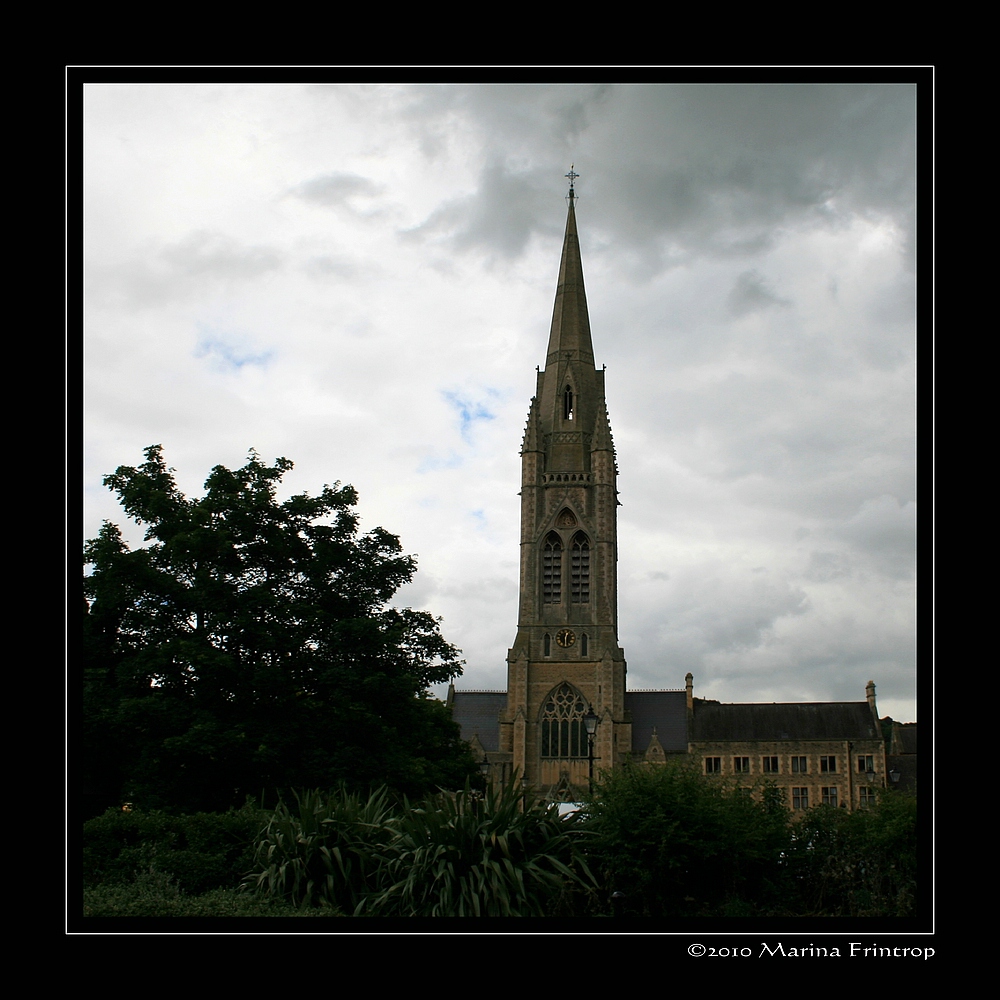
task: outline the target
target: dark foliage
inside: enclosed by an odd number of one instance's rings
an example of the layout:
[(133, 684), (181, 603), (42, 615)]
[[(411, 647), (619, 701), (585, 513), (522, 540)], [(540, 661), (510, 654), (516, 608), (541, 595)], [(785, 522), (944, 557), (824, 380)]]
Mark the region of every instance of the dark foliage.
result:
[(811, 808), (795, 826), (787, 863), (795, 888), (796, 913), (830, 916), (873, 917), (907, 917), (915, 915), (917, 902), (917, 802), (913, 795), (887, 790), (882, 793), (876, 806), (851, 812), (826, 806)]
[(343, 781), (358, 788), (380, 781), (408, 794), (420, 794), (436, 786), (461, 787), (473, 764), (444, 706), (426, 694), (428, 686), (460, 674), (458, 651), (441, 637), (437, 621), (428, 613), (385, 607), (398, 587), (412, 578), (416, 561), (402, 553), (398, 538), (380, 528), (359, 535), (354, 488), (335, 484), (314, 498), (300, 494), (278, 503), (275, 488), (292, 464), (284, 458), (267, 467), (254, 452), (240, 470), (214, 467), (199, 500), (181, 494), (156, 445), (139, 468), (121, 467), (105, 479), (132, 520), (146, 527), (146, 546), (130, 551), (116, 526), (109, 523), (84, 547), (85, 641), (83, 753), (86, 789), (96, 805), (133, 804), (176, 811), (224, 809), (252, 796), (292, 787), (330, 787)]
[(152, 873), (163, 875), (182, 891), (196, 894), (219, 888), (235, 888), (253, 863), (253, 841), (269, 819), (266, 811), (249, 803), (238, 810), (177, 816), (158, 811), (110, 809), (83, 825), (83, 873), (85, 886), (130, 884), (137, 876)]
[(456, 793), (440, 793), (419, 804), (404, 803), (385, 849), (377, 891), (368, 894), (355, 912), (375, 916), (539, 917), (575, 915), (585, 911), (596, 884), (581, 850), (585, 838), (578, 814), (561, 817), (555, 808), (541, 802), (524, 802), (519, 782), (515, 779), (503, 787), (490, 786), (483, 794), (467, 787)]
[(563, 818), (540, 802), (525, 806), (518, 782), (503, 787), (477, 791), (468, 786), (457, 792), (436, 794), (424, 800), (394, 802), (383, 788), (366, 797), (341, 791), (328, 794), (315, 791), (296, 794), (294, 806), (280, 803), (257, 841), (256, 870), (244, 880), (246, 887), (264, 895), (281, 898), (304, 908), (319, 907), (357, 916), (480, 917), (549, 916), (585, 911), (595, 883), (580, 850), (583, 836), (578, 816)]
[(84, 889), (83, 916), (99, 918), (221, 918), (243, 917), (260, 918), (324, 916), (338, 915), (328, 910), (301, 909), (278, 897), (255, 896), (232, 888), (222, 888), (196, 894), (186, 892), (167, 874), (145, 871), (128, 883), (108, 883)]
[(884, 790), (875, 806), (854, 811), (822, 805), (798, 814), (789, 813), (778, 790), (764, 783), (750, 797), (727, 784), (704, 776), (687, 761), (659, 766), (631, 765), (604, 775), (588, 808), (594, 840), (588, 856), (607, 893), (622, 892), (621, 915), (656, 917), (910, 917), (916, 913), (917, 849), (916, 799), (912, 796)]
[(621, 915), (651, 917), (738, 916), (765, 913), (782, 899), (784, 874), (780, 862), (783, 849), (788, 845), (788, 813), (770, 787), (764, 786), (756, 799), (700, 774), (686, 762), (659, 766), (631, 765), (604, 774), (588, 807), (594, 839), (590, 850), (591, 866), (601, 874), (606, 893), (623, 892)]

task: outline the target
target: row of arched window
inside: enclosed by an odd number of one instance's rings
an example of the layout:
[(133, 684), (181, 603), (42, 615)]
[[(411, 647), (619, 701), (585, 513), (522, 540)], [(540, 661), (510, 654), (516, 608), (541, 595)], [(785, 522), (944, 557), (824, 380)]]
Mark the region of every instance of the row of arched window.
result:
[[(554, 530), (545, 539), (542, 550), (542, 596), (544, 604), (558, 604), (563, 602), (564, 580), (564, 554), (562, 540)], [(588, 537), (581, 531), (575, 534), (569, 547), (568, 574), (568, 589), (571, 603), (590, 603), (590, 546)]]

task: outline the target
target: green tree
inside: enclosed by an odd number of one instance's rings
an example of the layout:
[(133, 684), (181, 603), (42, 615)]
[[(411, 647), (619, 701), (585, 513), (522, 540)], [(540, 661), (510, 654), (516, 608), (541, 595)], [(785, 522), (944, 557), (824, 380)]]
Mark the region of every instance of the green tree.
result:
[(908, 917), (917, 914), (917, 801), (915, 795), (883, 789), (875, 806), (850, 812), (822, 805), (809, 809), (795, 826), (793, 842), (787, 860), (798, 898), (794, 905), (803, 913), (827, 916), (849, 916)]
[(650, 917), (730, 916), (766, 915), (782, 896), (780, 886), (783, 881), (782, 853), (789, 844), (788, 814), (772, 786), (762, 786), (756, 798), (702, 774), (686, 760), (659, 765), (631, 764), (603, 774), (587, 807), (593, 840), (589, 850), (592, 868), (604, 882), (606, 893), (623, 892), (622, 915)]
[(413, 577), (416, 560), (402, 553), (398, 538), (381, 528), (359, 535), (355, 489), (336, 483), (316, 497), (297, 495), (278, 503), (275, 490), (292, 463), (282, 457), (269, 467), (252, 450), (243, 468), (214, 467), (198, 500), (181, 494), (158, 446), (151, 446), (139, 468), (122, 466), (104, 480), (133, 521), (146, 527), (146, 546), (130, 551), (117, 526), (107, 523), (85, 546), (85, 686), (83, 740), (85, 781), (97, 805), (128, 800), (148, 808), (223, 809), (251, 794), (291, 787), (329, 787), (342, 781), (355, 788), (383, 782), (407, 794), (420, 794), (437, 786), (461, 787), (472, 762), (445, 707), (427, 693), (428, 686), (461, 673), (460, 653), (441, 636), (437, 620), (427, 613), (385, 606), (398, 588)]

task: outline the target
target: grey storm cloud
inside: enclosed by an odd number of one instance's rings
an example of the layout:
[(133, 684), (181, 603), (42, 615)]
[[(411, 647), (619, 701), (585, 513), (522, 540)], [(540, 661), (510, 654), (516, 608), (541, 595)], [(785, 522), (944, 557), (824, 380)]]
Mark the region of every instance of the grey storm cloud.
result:
[[(591, 225), (614, 236), (615, 251), (641, 250), (640, 261), (657, 270), (694, 254), (750, 256), (771, 244), (775, 224), (793, 224), (799, 218), (836, 225), (859, 208), (891, 214), (906, 231), (911, 225), (915, 180), (913, 161), (915, 90), (911, 87), (777, 85), (771, 86), (599, 86), (434, 88), (410, 108), (430, 115), (421, 127), (433, 131), (435, 117), (460, 120), (466, 129), (483, 136), (489, 159), (503, 158), (518, 180), (494, 165), (483, 170), (480, 184), (462, 212), (464, 246), (498, 240), (507, 255), (520, 252), (541, 213), (534, 212), (534, 192), (550, 189), (552, 170), (576, 160), (582, 198), (590, 203)], [(668, 254), (670, 243), (683, 245), (683, 254)], [(534, 154), (518, 156), (525, 146)]]
[(279, 268), (283, 262), (283, 255), (274, 248), (265, 246), (244, 246), (224, 234), (197, 230), (177, 243), (163, 248), (157, 256), (177, 275), (234, 280), (249, 280)]
[[(452, 250), (511, 260), (524, 253), (532, 234), (548, 232), (546, 206), (555, 172), (564, 173), (573, 161), (582, 177), (577, 190), (588, 213), (588, 235), (608, 244), (618, 268), (640, 281), (697, 257), (750, 258), (773, 246), (776, 226), (842, 225), (857, 211), (890, 215), (906, 235), (912, 227), (915, 178), (913, 163), (915, 90), (911, 86), (743, 85), (524, 85), (412, 87), (398, 109), (424, 155), (434, 160), (453, 156), (457, 134), (475, 138), (482, 159), (474, 192), (441, 205), (410, 233), (447, 241)], [(301, 194), (327, 204), (346, 204), (348, 198), (376, 193), (362, 177), (336, 174), (304, 184)]]
[(284, 267), (286, 257), (279, 249), (265, 245), (245, 245), (225, 234), (201, 230), (190, 233), (180, 240), (166, 244), (153, 240), (136, 250), (134, 256), (114, 274), (95, 269), (93, 288), (99, 297), (119, 298), (133, 307), (153, 307), (202, 293), (221, 284), (229, 286), (247, 283)]
[(747, 650), (764, 644), (780, 618), (805, 614), (809, 605), (808, 597), (800, 587), (779, 577), (774, 580), (767, 570), (759, 567), (754, 570), (704, 563), (695, 571), (685, 567), (668, 576), (662, 575), (657, 603), (662, 608), (659, 641), (662, 646), (683, 648), (700, 655), (712, 650)]
[(481, 139), (492, 156), (501, 151), (515, 159), (535, 162), (538, 150), (554, 145), (563, 150), (592, 125), (595, 110), (600, 109), (617, 88), (607, 84), (552, 85), (538, 84), (499, 84), (449, 87), (427, 86), (412, 88), (402, 113), (423, 141), (421, 147), (430, 158), (447, 155), (448, 147), (445, 138), (454, 131), (455, 124)]
[(916, 537), (916, 505), (912, 501), (904, 502), (893, 496), (884, 495), (864, 501), (855, 515), (841, 525), (837, 533), (843, 539), (850, 542), (879, 563), (881, 571), (899, 578), (910, 579), (913, 575), (913, 561)]
[(772, 292), (761, 275), (754, 269), (739, 274), (727, 301), (730, 312), (735, 316), (741, 316), (776, 306), (790, 306), (789, 301), (778, 296)]
[(541, 211), (546, 195), (536, 175), (512, 171), (499, 159), (487, 164), (481, 172), (476, 193), (444, 203), (425, 221), (408, 232), (409, 236), (426, 239), (444, 239), (457, 251), (477, 250), (492, 258), (500, 257), (509, 260), (520, 256), (545, 213)]
[(330, 207), (345, 207), (355, 212), (359, 211), (353, 199), (377, 197), (382, 191), (382, 187), (369, 179), (353, 173), (339, 173), (335, 172), (314, 178), (301, 184), (294, 190), (295, 194), (305, 200)]

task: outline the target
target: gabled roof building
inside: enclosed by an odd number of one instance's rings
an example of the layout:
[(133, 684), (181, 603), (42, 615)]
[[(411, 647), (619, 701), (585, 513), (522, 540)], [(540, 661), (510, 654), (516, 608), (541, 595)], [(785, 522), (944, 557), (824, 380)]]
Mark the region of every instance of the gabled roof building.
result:
[(781, 788), (791, 809), (804, 809), (816, 804), (841, 805), (851, 809), (874, 804), (876, 787), (883, 787), (887, 772), (885, 746), (877, 713), (874, 682), (868, 681), (865, 702), (801, 703), (744, 703), (728, 704), (693, 698), (688, 750), (707, 776), (730, 777), (737, 785), (750, 788), (764, 780)]

